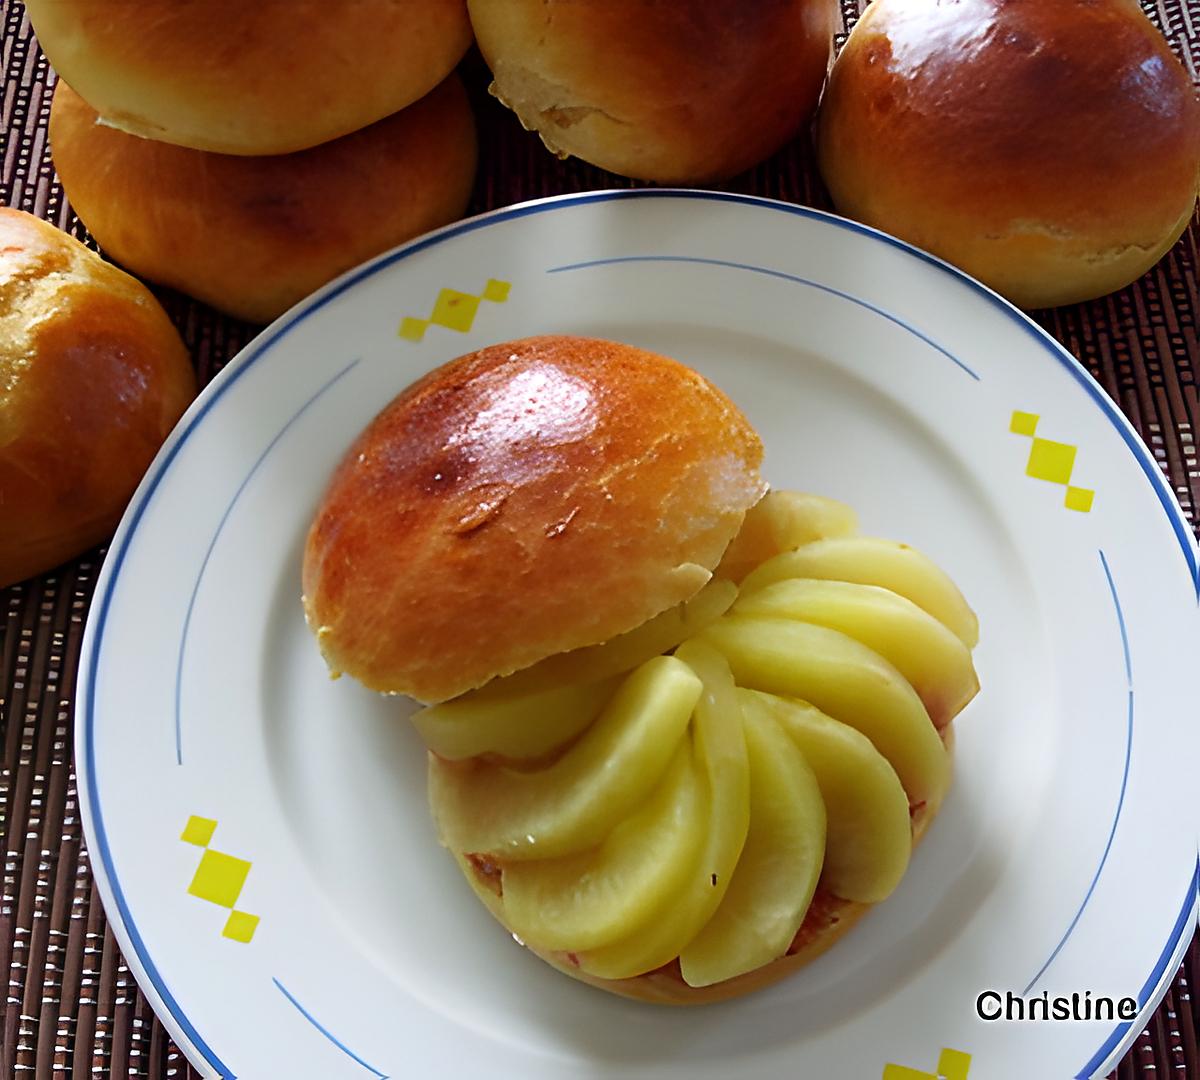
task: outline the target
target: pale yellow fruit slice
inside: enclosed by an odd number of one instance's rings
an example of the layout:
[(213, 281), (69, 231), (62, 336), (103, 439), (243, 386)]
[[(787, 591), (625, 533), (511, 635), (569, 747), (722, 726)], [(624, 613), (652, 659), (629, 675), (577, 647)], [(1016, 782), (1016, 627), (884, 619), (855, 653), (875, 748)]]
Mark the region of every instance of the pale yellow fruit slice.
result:
[(681, 975), (690, 986), (707, 986), (755, 969), (785, 954), (805, 917), (820, 877), (826, 842), (826, 812), (816, 777), (796, 745), (766, 711), (756, 709), (743, 713), (750, 775), (750, 823), (746, 841), (728, 889), (714, 915), (680, 954)]
[(571, 685), (591, 684), (632, 670), (652, 658), (665, 654), (712, 623), (732, 606), (737, 596), (737, 587), (728, 580), (712, 580), (691, 599), (661, 613), (640, 626), (606, 642), (549, 657), (530, 667), (490, 682), (483, 687), (460, 697), (455, 702), (486, 704)]
[(804, 700), (865, 734), (895, 769), (911, 802), (939, 805), (949, 781), (949, 764), (946, 750), (919, 697), (899, 672), (879, 654), (841, 632), (812, 624), (780, 619), (752, 619), (728, 615), (709, 627), (702, 637), (726, 655), (739, 686)]
[(708, 921), (721, 902), (746, 839), (749, 822), (749, 794), (748, 765), (740, 704), (728, 665), (718, 653), (696, 640), (681, 646), (677, 656), (695, 670), (704, 683), (704, 691), (694, 713), (693, 734), (696, 756), (705, 780), (704, 840), (699, 858), (691, 865), (682, 891), (670, 898), (641, 929), (615, 943), (577, 954), (583, 971), (602, 978), (616, 979), (634, 976), (660, 967), (674, 959)]
[(815, 578), (848, 581), (882, 587), (904, 596), (944, 624), (970, 649), (978, 643), (978, 620), (953, 581), (929, 558), (910, 546), (889, 540), (861, 537), (844, 537), (820, 540), (769, 560), (748, 576), (741, 587), (743, 596), (786, 578)]
[(527, 771), (485, 761), (449, 762), (430, 754), (428, 778), (430, 807), (443, 844), (456, 852), (491, 855), (503, 860), (547, 858), (574, 853), (596, 845), (652, 791), (675, 754), (702, 691), (701, 681), (685, 663), (670, 656), (649, 660), (626, 679), (595, 723), (556, 763), (544, 769)]
[(857, 519), (853, 510), (844, 504), (818, 495), (789, 491), (770, 491), (747, 513), (740, 530), (727, 549), (715, 573), (716, 577), (739, 581), (767, 559), (819, 539), (853, 535), (857, 530)]
[(563, 745), (580, 733), (593, 721), (611, 698), (621, 679), (615, 676), (596, 683), (564, 686), (518, 696), (491, 700), (470, 694), (420, 710), (411, 719), (430, 750), (444, 758), (458, 760), (489, 753), (512, 759), (540, 757)]
[(905, 597), (881, 587), (843, 581), (796, 578), (785, 580), (758, 589), (734, 606), (735, 615), (797, 619), (841, 631), (879, 653), (899, 671), (918, 693), (936, 727), (944, 727), (977, 694), (979, 686), (970, 651), (946, 626)]
[(691, 867), (695, 864), (704, 838), (703, 791), (694, 763), (690, 738), (685, 738), (659, 787), (639, 810), (617, 826), (597, 849), (558, 859), (511, 863), (502, 872), (504, 922), (527, 943), (541, 949), (578, 951), (608, 944), (637, 930), (668, 900), (680, 892)]
[(823, 883), (838, 898), (865, 903), (880, 902), (892, 893), (907, 869), (912, 847), (912, 829), (908, 799), (894, 769), (865, 736), (848, 725), (836, 721), (809, 704), (745, 690), (739, 692), (746, 718), (770, 714), (799, 748), (816, 777), (828, 818)]

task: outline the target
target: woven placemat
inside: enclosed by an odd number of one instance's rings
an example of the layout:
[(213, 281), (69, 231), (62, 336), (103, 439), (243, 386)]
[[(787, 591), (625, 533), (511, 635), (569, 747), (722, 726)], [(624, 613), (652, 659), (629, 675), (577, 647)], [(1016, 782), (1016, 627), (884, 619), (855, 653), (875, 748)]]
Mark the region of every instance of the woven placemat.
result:
[[(103, 548), (48, 575), (0, 592), (0, 852), (0, 972), (6, 973), (7, 988), (0, 1030), (0, 1077), (197, 1077), (148, 1008), (107, 927), (82, 839), (72, 759), (73, 698), (83, 629)], [(1195, 442), (1200, 371), (1200, 286), (1200, 217), (1163, 262), (1134, 286), (1107, 299), (1037, 315), (1040, 323), (1082, 361), (1120, 406), (1154, 452), (1194, 528), (1200, 491)], [(55, 181), (46, 139), (52, 75), (33, 38), (20, 0), (0, 0), (0, 202), (34, 212), (87, 241)], [(558, 162), (486, 93), (487, 73), (476, 55), (462, 65), (480, 121), (481, 167), (471, 209), (475, 213), (519, 200), (631, 183), (577, 162)], [(1197, 938), (1159, 1010), (1114, 1075), (1124, 1080), (1145, 1074), (1200, 1079), (1200, 1009), (1190, 990), (1200, 978), (1200, 942)], [(208, 381), (256, 330), (164, 289), (159, 295), (193, 353), (201, 380)], [(726, 186), (731, 190), (829, 207), (804, 140)], [(1200, 84), (1200, 0), (1144, 0), (1143, 5)], [(847, 26), (858, 16), (856, 0), (844, 0)], [(1195, 822), (1163, 821), (1161, 829), (1195, 828)]]

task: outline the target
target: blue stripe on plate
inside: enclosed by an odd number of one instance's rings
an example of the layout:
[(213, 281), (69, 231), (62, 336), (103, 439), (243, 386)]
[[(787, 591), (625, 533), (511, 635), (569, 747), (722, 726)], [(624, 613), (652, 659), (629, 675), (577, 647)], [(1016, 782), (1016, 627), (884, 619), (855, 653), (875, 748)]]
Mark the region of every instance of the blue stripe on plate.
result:
[(183, 765), (181, 687), (186, 648), (194, 607), (203, 578), (216, 545), (234, 507), (251, 480), (270, 453), (295, 422), (321, 397), (360, 362), (361, 358), (353, 361), (331, 378), (311, 396), (283, 426), (263, 450), (237, 489), (221, 517), (204, 556), (188, 602), (179, 645), (175, 677), (174, 709), (176, 757), (177, 765)]
[(860, 297), (813, 280), (778, 270), (729, 260), (675, 255), (635, 255), (592, 260), (551, 268), (546, 273), (553, 274), (603, 266), (636, 263), (688, 263), (738, 269), (776, 278), (803, 285), (846, 300), (879, 315), (913, 335), (947, 358), (975, 380), (980, 382), (980, 376), (964, 362), (929, 336), (898, 316)]
[(1112, 1032), (1099, 1049), (1076, 1076), (1075, 1080), (1092, 1080), (1102, 1065), (1119, 1048), (1126, 1051), (1148, 1017), (1140, 1014), (1150, 1011), (1151, 996), (1162, 981), (1169, 965), (1186, 937), (1191, 935), (1200, 902), (1200, 856), (1171, 935), (1151, 973), (1138, 994), (1139, 1016), (1137, 1020), (1120, 1024)]
[(1107, 558), (1101, 549), (1099, 555), (1114, 607), (1122, 645), (1127, 679), (1127, 725), (1124, 766), (1120, 791), (1109, 835), (1101, 859), (1081, 904), (1065, 933), (1049, 957), (1021, 993), (1026, 996), (1051, 965), (1071, 936), (1090, 901), (1108, 859), (1121, 817), (1127, 788), (1133, 741), (1134, 717), (1134, 693), (1129, 642), (1122, 608)]
[(85, 679), (79, 701), (81, 722), (78, 726), (91, 814), (84, 827), (91, 833), (89, 847), (111, 889), (117, 912), (117, 921), (152, 988), (190, 1048), (226, 1080), (235, 1078), (187, 1019), (156, 966), (135, 923), (115, 868), (103, 814), (97, 779), (95, 716), (98, 672), (105, 627), (112, 599), (133, 535), (181, 447), (214, 406), (263, 355), (299, 325), (365, 279), (424, 250), (481, 229), (526, 217), (597, 203), (650, 199), (677, 199), (731, 203), (789, 214), (870, 238), (935, 267), (991, 304), (1017, 325), (1074, 377), (1120, 434), (1146, 476), (1170, 522), (1200, 599), (1200, 565), (1195, 540), (1158, 466), (1130, 424), (1082, 365), (1022, 312), (948, 263), (889, 235), (821, 211), (757, 197), (727, 193), (664, 189), (602, 191), (556, 197), (503, 208), (442, 229), (375, 259), (335, 280), (260, 333), (212, 382), (184, 416), (137, 490), (109, 550), (89, 620)]
[(306, 1009), (281, 982), (278, 978), (273, 977), (272, 982), (303, 1017), (327, 1039), (342, 1052), (380, 1080), (389, 1080), (388, 1076), (371, 1066), (339, 1040)]

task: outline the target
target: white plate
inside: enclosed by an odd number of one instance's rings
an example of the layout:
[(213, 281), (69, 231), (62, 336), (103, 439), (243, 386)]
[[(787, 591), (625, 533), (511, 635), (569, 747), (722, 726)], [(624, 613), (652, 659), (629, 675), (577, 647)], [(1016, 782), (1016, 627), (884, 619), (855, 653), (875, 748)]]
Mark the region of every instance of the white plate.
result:
[[(1108, 1069), (1139, 1030), (1162, 994), (1194, 927), (1197, 904), (1194, 667), (1199, 652), (1197, 549), (1155, 463), (1113, 404), (1065, 352), (1003, 301), (939, 262), (880, 234), (804, 208), (729, 195), (659, 192), (594, 193), (515, 207), (462, 223), (373, 261), (318, 293), (251, 343), (190, 409), (137, 493), (104, 566), (85, 639), (76, 738), (82, 809), (97, 878), (119, 942), (144, 992), (196, 1066), (209, 1074), (245, 1077), (889, 1077), (936, 1073), (943, 1048), (970, 1055), (969, 1079), (1087, 1075)], [(980, 614), (982, 693), (957, 722), (956, 786), (900, 888), (835, 949), (776, 988), (722, 1006), (676, 1011), (625, 1002), (571, 981), (528, 956), (491, 921), (440, 849), (424, 807), (423, 753), (398, 701), (327, 678), (299, 609), (299, 556), (309, 518), (333, 464), (373, 413), (418, 374), (484, 343), (555, 331), (613, 337), (673, 355), (715, 380), (744, 408), (767, 447), (766, 473), (773, 485), (828, 493), (858, 508), (865, 531), (911, 541), (949, 569)], [(1022, 1023), (978, 1019), (982, 991), (1136, 999), (1138, 1019)], [(467, 330), (402, 321), (430, 315), (442, 288), (486, 295)], [(1067, 485), (1027, 475), (1036, 416), (1037, 455), (1067, 466), (1077, 447)], [(968, 1075), (965, 1059), (947, 1053), (939, 1070), (952, 1080)], [(443, 309), (468, 318), (476, 302), (443, 294)]]

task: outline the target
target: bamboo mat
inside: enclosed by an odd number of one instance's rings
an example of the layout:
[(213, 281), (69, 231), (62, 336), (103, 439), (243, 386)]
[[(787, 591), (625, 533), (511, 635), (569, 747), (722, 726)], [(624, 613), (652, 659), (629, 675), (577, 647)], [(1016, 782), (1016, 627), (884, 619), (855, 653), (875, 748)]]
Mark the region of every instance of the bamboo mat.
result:
[[(6, 973), (7, 987), (0, 1025), (0, 1077), (197, 1077), (146, 1005), (108, 930), (82, 839), (72, 759), (73, 696), (83, 628), (103, 549), (99, 549), (49, 575), (0, 592), (0, 972)], [(1120, 406), (1154, 452), (1193, 527), (1197, 524), (1200, 477), (1195, 448), (1200, 370), (1200, 285), (1200, 216), (1164, 261), (1134, 286), (1104, 300), (1037, 315), (1038, 321), (1082, 361)], [(55, 181), (45, 136), (53, 77), (34, 41), (20, 0), (0, 0), (0, 202), (30, 211), (87, 240)], [(485, 92), (487, 74), (476, 56), (463, 62), (480, 123), (481, 165), (471, 213), (530, 198), (603, 187), (630, 186), (630, 182), (579, 163), (557, 161)], [(1200, 977), (1200, 942), (1197, 938), (1158, 1012), (1113, 1076), (1200, 1079), (1200, 1010), (1192, 991)], [(256, 330), (165, 290), (159, 294), (192, 351), (202, 382), (211, 378)], [(828, 208), (803, 139), (728, 185), (728, 189)], [(1200, 85), (1200, 0), (1142, 0), (1145, 7)], [(843, 0), (848, 25), (857, 16), (856, 0)], [(1194, 827), (1192, 823), (1162, 822), (1163, 829)]]

